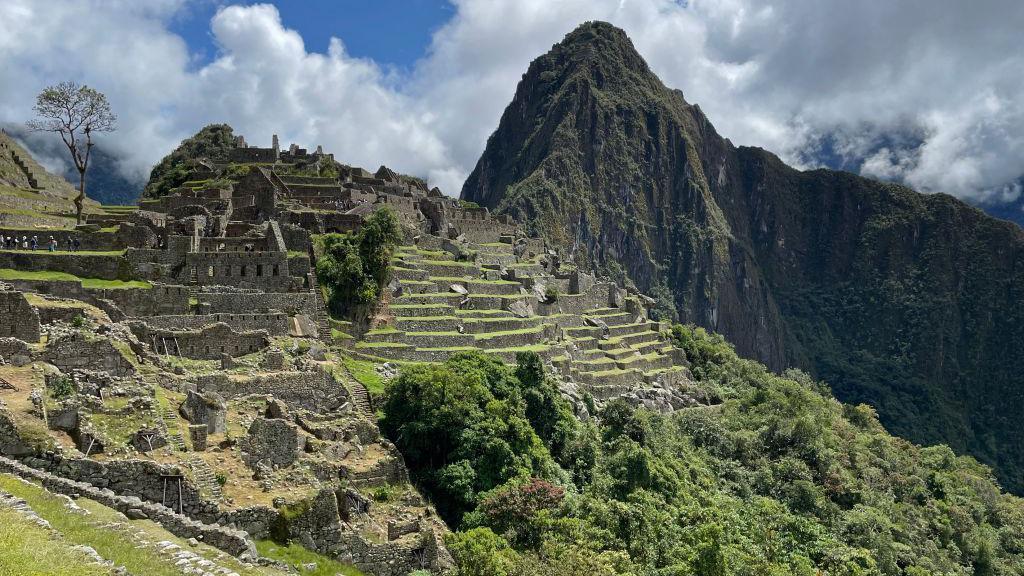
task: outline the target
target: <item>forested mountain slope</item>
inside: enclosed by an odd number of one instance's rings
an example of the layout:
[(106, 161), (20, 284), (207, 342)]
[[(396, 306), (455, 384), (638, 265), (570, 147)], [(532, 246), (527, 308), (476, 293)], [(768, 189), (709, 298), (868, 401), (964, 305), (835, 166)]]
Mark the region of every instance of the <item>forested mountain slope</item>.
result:
[(584, 24), (531, 64), (462, 192), (462, 198), (518, 217), (582, 263), (628, 278), (663, 302), (666, 313), (716, 330), (735, 343), (740, 354), (758, 358), (774, 370), (797, 365), (830, 382), (840, 400), (877, 406), (882, 421), (895, 433), (921, 443), (943, 442), (994, 465), (1004, 485), (1016, 491), (1024, 490), (1024, 429), (1018, 417), (1024, 407), (1024, 309), (1024, 231), (945, 195), (921, 195), (909, 189), (831, 170), (797, 171), (762, 149), (737, 147), (719, 135), (700, 109), (660, 82), (621, 30), (604, 23)]

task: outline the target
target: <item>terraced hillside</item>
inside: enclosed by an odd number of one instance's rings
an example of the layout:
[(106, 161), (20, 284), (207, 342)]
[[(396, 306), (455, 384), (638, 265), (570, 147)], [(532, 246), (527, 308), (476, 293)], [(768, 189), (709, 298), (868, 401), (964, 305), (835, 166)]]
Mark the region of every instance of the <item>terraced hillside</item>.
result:
[(469, 245), (454, 252), (442, 248), (451, 244), (432, 236), (423, 236), (418, 243), (402, 246), (394, 260), (391, 296), (377, 326), (366, 333), (354, 347), (355, 353), (371, 359), (441, 362), (460, 352), (481, 350), (512, 363), (519, 352), (534, 351), (597, 400), (606, 400), (658, 382), (677, 383), (686, 379), (686, 369), (668, 341), (667, 326), (650, 320), (638, 296), (628, 296), (614, 284), (594, 280), (573, 270), (550, 272), (550, 257), (518, 249), (511, 237), (502, 242)]

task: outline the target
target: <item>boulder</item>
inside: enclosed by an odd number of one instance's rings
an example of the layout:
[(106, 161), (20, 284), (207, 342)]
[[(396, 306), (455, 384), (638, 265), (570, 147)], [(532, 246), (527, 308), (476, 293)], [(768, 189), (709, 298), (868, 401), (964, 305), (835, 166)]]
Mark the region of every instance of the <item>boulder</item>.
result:
[(224, 400), (220, 395), (212, 392), (201, 393), (190, 390), (185, 400), (179, 408), (179, 413), (192, 424), (207, 424), (209, 433), (214, 434), (226, 432), (226, 405)]

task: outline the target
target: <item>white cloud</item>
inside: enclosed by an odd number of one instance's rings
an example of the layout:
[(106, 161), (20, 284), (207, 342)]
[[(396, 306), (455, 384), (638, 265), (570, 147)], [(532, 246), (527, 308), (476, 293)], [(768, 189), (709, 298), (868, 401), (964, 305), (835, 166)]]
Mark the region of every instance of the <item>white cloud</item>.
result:
[(1020, 191), (1012, 185), (1024, 172), (1024, 51), (1019, 50), (1019, 31), (1024, 28), (1024, 2), (996, 0), (981, 5), (950, 0), (891, 2), (716, 0), (456, 0), (453, 19), (435, 33), (429, 51), (407, 77), (397, 77), (374, 62), (349, 56), (341, 38), (333, 40), (327, 53), (310, 52), (297, 32), (286, 29), (272, 6), (224, 7), (209, 25), (221, 50), (209, 64), (196, 68), (182, 39), (167, 30), (172, 17), (188, 9), (183, 0), (131, 2), (6, 0), (0, 8), (0, 120), (21, 122), (29, 116), (32, 97), (43, 85), (72, 77), (107, 91), (122, 120), (114, 145), (126, 159), (125, 168), (141, 174), (180, 140), (208, 122), (229, 122), (252, 142), (266, 142), (272, 132), (310, 147), (320, 143), (342, 160), (375, 168), (378, 163), (426, 176), (453, 195), (476, 160), (528, 64), (582, 21), (600, 19), (622, 26), (667, 85), (683, 90), (689, 101), (699, 103), (722, 134), (739, 144), (762, 145), (798, 165), (814, 164), (825, 143), (850, 167), (874, 176), (902, 180), (925, 191), (946, 191), (974, 201), (1002, 201)]

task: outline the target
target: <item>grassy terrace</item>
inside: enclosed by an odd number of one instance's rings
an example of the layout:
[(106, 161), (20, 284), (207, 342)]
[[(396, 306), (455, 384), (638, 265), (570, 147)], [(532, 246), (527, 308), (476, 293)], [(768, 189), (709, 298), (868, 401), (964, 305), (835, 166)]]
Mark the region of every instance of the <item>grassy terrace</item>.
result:
[(90, 559), (84, 551), (69, 549), (68, 544), (45, 528), (36, 524), (12, 509), (0, 509), (0, 550), (4, 551), (0, 556), (0, 574), (6, 575), (25, 574), (60, 574), (68, 576), (102, 576), (110, 574), (110, 570), (95, 564), (90, 564)]
[[(59, 534), (59, 540), (49, 534), (30, 528), (11, 535), (6, 515), (0, 517), (0, 542), (3, 552), (0, 556), (0, 574), (65, 574), (72, 575), (111, 574), (110, 568), (94, 570), (87, 560), (69, 548), (76, 545), (92, 547), (101, 557), (127, 569), (129, 573), (150, 576), (181, 576), (181, 569), (157, 549), (156, 542), (168, 541), (200, 555), (244, 576), (279, 576), (285, 572), (265, 567), (247, 567), (237, 560), (205, 544), (194, 548), (150, 520), (128, 520), (123, 515), (92, 500), (81, 498), (75, 502), (88, 514), (70, 512), (65, 500), (44, 490), (35, 484), (29, 484), (9, 475), (0, 475), (0, 489), (25, 500), (37, 515), (48, 521)], [(16, 561), (26, 562), (14, 565), (14, 570), (5, 570), (8, 564)], [(44, 556), (45, 552), (56, 546), (61, 549)], [(6, 542), (19, 543), (23, 544), (7, 546)]]
[(74, 255), (97, 256), (120, 257), (125, 254), (125, 250), (115, 251), (94, 251), (82, 250), (74, 252), (63, 250), (58, 250), (51, 252), (43, 245), (44, 240), (40, 238), (40, 247), (35, 250), (27, 250), (21, 249), (17, 250), (7, 249), (0, 249), (0, 253), (21, 254), (28, 254), (36, 256)]
[(453, 277), (445, 276), (430, 276), (430, 279), (434, 281), (441, 281), (455, 283), (483, 284), (500, 285), (519, 285), (519, 282), (504, 280), (488, 280), (480, 278)]
[(83, 288), (108, 289), (151, 289), (153, 285), (145, 281), (132, 281), (108, 280), (93, 278), (82, 278), (68, 273), (49, 271), (27, 271), (8, 269), (0, 269), (0, 280), (60, 281), (79, 281)]

